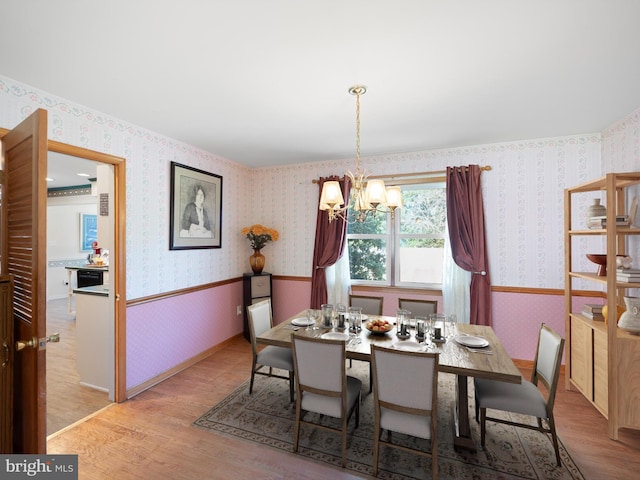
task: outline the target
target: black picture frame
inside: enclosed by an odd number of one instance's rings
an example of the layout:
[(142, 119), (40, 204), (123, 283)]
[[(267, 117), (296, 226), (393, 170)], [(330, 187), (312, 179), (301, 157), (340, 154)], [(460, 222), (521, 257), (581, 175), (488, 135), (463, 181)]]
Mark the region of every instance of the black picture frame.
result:
[[(222, 196), (223, 177), (218, 175), (174, 162), (171, 163), (170, 208), (170, 250), (221, 248)], [(196, 197), (204, 193), (204, 198), (202, 202)], [(199, 203), (202, 208), (197, 208)]]

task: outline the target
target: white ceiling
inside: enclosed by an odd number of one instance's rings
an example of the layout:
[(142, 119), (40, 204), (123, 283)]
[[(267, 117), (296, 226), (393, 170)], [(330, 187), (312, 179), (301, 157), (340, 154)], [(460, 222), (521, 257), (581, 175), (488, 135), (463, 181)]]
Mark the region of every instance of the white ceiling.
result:
[(1, 0), (0, 21), (0, 74), (249, 166), (277, 165), (355, 157), (355, 98), (347, 93), (350, 85), (366, 84), (369, 92), (362, 98), (362, 156), (597, 132), (640, 106), (640, 0), (305, 0), (106, 0)]

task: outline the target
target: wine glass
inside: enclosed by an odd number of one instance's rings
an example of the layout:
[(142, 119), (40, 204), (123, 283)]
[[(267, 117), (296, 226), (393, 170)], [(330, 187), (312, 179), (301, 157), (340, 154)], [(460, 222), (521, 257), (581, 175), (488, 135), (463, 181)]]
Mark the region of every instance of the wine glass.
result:
[(315, 318), (316, 318), (315, 314), (315, 310), (310, 308), (306, 310), (307, 324), (306, 331), (311, 331), (315, 329)]
[(451, 338), (455, 336), (456, 334), (457, 318), (456, 314), (450, 314), (447, 318), (448, 322), (447, 329), (447, 337)]

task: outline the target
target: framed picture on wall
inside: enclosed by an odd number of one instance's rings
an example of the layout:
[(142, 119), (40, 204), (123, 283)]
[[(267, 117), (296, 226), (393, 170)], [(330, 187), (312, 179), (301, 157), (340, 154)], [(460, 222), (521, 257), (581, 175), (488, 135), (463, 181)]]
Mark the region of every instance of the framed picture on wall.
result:
[(206, 172), (192, 167), (171, 162), (170, 215), (170, 250), (209, 248), (221, 248), (222, 193), (222, 176)]
[(97, 214), (92, 214), (80, 213), (80, 249), (82, 252), (91, 251), (93, 242), (97, 241), (97, 235), (98, 231), (97, 224)]

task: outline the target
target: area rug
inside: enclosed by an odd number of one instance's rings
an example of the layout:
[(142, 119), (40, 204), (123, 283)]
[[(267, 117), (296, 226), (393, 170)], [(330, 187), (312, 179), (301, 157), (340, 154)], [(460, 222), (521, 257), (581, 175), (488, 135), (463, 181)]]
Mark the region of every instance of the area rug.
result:
[[(557, 467), (552, 445), (548, 437), (536, 431), (488, 422), (486, 448), (480, 447), (480, 431), (471, 411), (472, 436), (478, 448), (478, 452), (458, 451), (453, 448), (452, 412), (454, 396), (455, 379), (453, 375), (440, 373), (438, 398), (439, 440), (439, 478), (445, 480), (484, 480), (543, 479), (548, 480), (585, 479), (561, 441), (560, 448), (562, 467)], [(270, 377), (256, 376), (253, 393), (249, 395), (247, 381), (194, 422), (194, 426), (293, 453), (293, 439), (295, 404), (290, 402), (287, 381)], [(354, 418), (349, 423), (347, 461), (346, 469), (355, 474), (371, 475), (373, 455), (373, 395), (368, 393), (368, 364), (354, 361), (347, 373), (363, 380), (362, 401), (359, 426), (355, 428)], [(430, 459), (384, 445), (381, 449), (378, 478), (396, 480), (420, 479), (431, 478)], [(298, 454), (313, 460), (341, 467), (341, 443), (339, 434), (302, 425)], [(408, 445), (417, 446), (424, 450), (428, 449), (427, 441), (394, 433), (393, 440)], [(505, 414), (513, 419), (523, 421), (518, 415)], [(319, 420), (308, 412), (306, 419)], [(321, 421), (331, 423), (332, 419), (325, 417)], [(473, 410), (473, 392), (469, 402)]]

